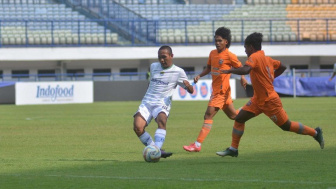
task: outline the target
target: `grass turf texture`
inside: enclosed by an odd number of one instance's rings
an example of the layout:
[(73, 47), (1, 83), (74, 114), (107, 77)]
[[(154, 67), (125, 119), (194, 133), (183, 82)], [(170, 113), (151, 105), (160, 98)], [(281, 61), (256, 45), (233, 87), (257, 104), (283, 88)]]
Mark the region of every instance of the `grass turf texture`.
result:
[[(163, 148), (174, 153), (172, 157), (166, 159), (162, 159), (157, 163), (147, 163), (143, 160), (142, 151), (144, 147), (134, 133), (132, 127), (133, 122), (132, 115), (137, 109), (140, 102), (113, 102), (86, 104), (58, 105), (34, 105), (24, 106), (0, 105), (0, 188), (22, 188), (29, 189), (46, 188), (50, 189), (55, 188), (335, 188), (336, 131), (336, 98), (282, 98), (283, 104), (291, 120), (301, 122), (306, 125), (314, 127), (319, 126), (323, 127), (325, 142), (325, 149), (321, 150), (317, 142), (311, 137), (284, 132), (275, 125), (263, 114), (247, 122), (245, 133), (241, 141), (238, 158), (216, 156), (215, 152), (224, 149), (230, 145), (233, 122), (226, 117), (223, 112), (219, 112), (214, 120), (213, 128), (203, 144), (201, 153), (188, 153), (181, 147), (195, 141), (203, 122), (203, 116), (208, 102), (182, 102), (174, 101), (170, 117), (167, 126), (167, 136)], [(146, 129), (153, 136), (157, 126), (153, 121)], [(236, 108), (243, 106), (249, 99), (239, 99), (234, 102)]]

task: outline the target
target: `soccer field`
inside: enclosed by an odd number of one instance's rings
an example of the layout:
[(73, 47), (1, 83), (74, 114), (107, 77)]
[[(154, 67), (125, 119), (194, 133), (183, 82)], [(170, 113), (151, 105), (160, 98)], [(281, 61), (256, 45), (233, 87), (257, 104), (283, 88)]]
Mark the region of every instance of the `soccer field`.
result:
[[(89, 104), (51, 105), (32, 105), (26, 106), (0, 105), (0, 189), (27, 189), (102, 188), (184, 188), (287, 188), (336, 188), (336, 98), (282, 98), (283, 104), (291, 120), (296, 121), (315, 128), (319, 126), (323, 129), (325, 142), (325, 149), (321, 150), (317, 142), (311, 137), (284, 132), (275, 125), (265, 115), (261, 115), (247, 122), (245, 133), (241, 141), (238, 158), (216, 156), (215, 152), (224, 149), (230, 145), (233, 121), (228, 119), (223, 112), (219, 112), (215, 118), (212, 130), (202, 145), (202, 151), (197, 153), (188, 153), (181, 147), (195, 141), (203, 122), (203, 116), (207, 106), (207, 101), (188, 102), (174, 101), (167, 127), (167, 136), (163, 148), (174, 153), (170, 158), (162, 159), (157, 163), (147, 163), (143, 160), (142, 151), (144, 147), (133, 131), (133, 115), (141, 102), (104, 102)], [(249, 99), (239, 99), (234, 102), (236, 108), (243, 106)], [(152, 137), (157, 126), (153, 121), (147, 128)]]

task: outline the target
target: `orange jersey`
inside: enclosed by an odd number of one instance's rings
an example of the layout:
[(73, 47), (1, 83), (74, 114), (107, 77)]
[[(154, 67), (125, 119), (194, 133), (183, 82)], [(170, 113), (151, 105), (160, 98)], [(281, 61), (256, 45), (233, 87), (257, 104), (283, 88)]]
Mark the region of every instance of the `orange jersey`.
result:
[(274, 78), (274, 70), (278, 69), (280, 67), (281, 63), (280, 61), (272, 59), (271, 57), (265, 56), (264, 52), (265, 51), (261, 50), (256, 52), (251, 55), (250, 56), (246, 62), (246, 66), (247, 65), (252, 67), (252, 70), (250, 72), (251, 81), (254, 91), (254, 96), (256, 100), (257, 98), (258, 104), (259, 105), (263, 105), (265, 102), (274, 97), (278, 97), (278, 94), (275, 92), (273, 84)]
[(227, 48), (219, 54), (217, 50), (212, 50), (210, 53), (209, 58), (207, 64), (211, 66), (212, 84), (213, 94), (223, 92), (225, 93), (228, 89), (230, 92), (230, 86), (229, 81), (231, 74), (220, 74), (219, 72), (221, 69), (226, 70), (231, 68), (232, 67), (238, 68), (242, 66), (241, 62), (238, 59), (236, 55), (231, 52), (230, 52), (228, 48)]

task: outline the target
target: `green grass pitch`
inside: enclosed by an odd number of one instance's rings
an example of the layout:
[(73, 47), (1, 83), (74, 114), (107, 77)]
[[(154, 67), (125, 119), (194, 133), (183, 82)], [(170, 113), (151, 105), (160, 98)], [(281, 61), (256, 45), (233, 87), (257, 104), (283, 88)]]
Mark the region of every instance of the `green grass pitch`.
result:
[[(26, 106), (0, 105), (0, 189), (27, 189), (102, 188), (207, 188), (332, 188), (336, 188), (336, 98), (282, 98), (283, 105), (291, 120), (300, 122), (311, 127), (321, 126), (323, 130), (325, 141), (325, 149), (321, 150), (317, 142), (311, 137), (284, 132), (271, 122), (265, 115), (261, 115), (247, 122), (245, 133), (241, 141), (238, 158), (216, 156), (215, 152), (224, 149), (230, 145), (233, 121), (228, 119), (223, 112), (219, 112), (214, 119), (213, 128), (203, 144), (201, 153), (188, 153), (181, 147), (195, 141), (203, 122), (203, 116), (207, 106), (207, 101), (190, 102), (174, 101), (167, 127), (167, 136), (163, 148), (174, 153), (172, 157), (166, 159), (162, 159), (157, 163), (147, 163), (143, 160), (142, 151), (144, 147), (133, 132), (133, 115), (141, 102), (104, 102), (89, 104), (51, 105), (32, 105)], [(237, 99), (234, 103), (236, 108), (243, 106), (249, 99)], [(157, 126), (153, 121), (146, 129), (153, 135)]]

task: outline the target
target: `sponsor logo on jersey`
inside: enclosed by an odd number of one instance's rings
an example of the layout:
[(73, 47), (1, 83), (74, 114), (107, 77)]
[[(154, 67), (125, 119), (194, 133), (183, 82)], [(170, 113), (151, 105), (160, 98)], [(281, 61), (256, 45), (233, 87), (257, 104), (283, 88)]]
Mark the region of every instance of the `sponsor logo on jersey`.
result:
[(170, 82), (166, 82), (156, 79), (157, 78), (153, 78), (152, 77), (151, 82), (153, 82), (157, 84), (164, 85), (168, 85), (169, 83)]
[(219, 62), (220, 65), (223, 64), (224, 60), (222, 59), (220, 59)]
[(275, 123), (277, 123), (278, 120), (276, 115), (272, 115), (274, 116), (270, 116), (270, 119)]
[(251, 100), (249, 101), (248, 101), (246, 105), (249, 106), (253, 103), (252, 102)]

